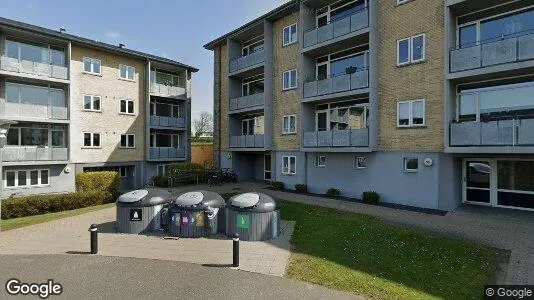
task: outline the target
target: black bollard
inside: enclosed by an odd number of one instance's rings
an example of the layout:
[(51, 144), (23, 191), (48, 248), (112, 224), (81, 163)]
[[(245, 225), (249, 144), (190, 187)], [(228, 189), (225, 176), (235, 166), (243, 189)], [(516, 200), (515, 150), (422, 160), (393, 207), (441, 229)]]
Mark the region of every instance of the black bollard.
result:
[(239, 268), (239, 236), (237, 233), (234, 235), (233, 242), (233, 261), (232, 268), (236, 268), (235, 269)]
[(89, 229), (90, 233), (90, 246), (91, 250), (90, 253), (93, 254), (97, 254), (98, 250), (98, 229), (96, 224), (92, 224)]

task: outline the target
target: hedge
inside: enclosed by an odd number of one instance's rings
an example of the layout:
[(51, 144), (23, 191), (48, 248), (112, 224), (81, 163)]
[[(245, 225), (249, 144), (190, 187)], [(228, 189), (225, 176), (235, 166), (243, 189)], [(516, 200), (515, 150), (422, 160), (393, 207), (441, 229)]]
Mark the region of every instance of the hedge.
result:
[(111, 203), (116, 200), (116, 196), (110, 192), (102, 191), (80, 191), (75, 193), (59, 194), (36, 195), (21, 197), (10, 198), (2, 200), (1, 217), (3, 219), (9, 219), (57, 212), (82, 208), (90, 206)]
[(110, 193), (116, 197), (118, 197), (119, 193), (120, 181), (120, 176), (117, 172), (109, 171), (102, 171), (100, 172), (86, 172), (80, 173), (76, 175), (76, 187), (77, 191), (102, 191)]

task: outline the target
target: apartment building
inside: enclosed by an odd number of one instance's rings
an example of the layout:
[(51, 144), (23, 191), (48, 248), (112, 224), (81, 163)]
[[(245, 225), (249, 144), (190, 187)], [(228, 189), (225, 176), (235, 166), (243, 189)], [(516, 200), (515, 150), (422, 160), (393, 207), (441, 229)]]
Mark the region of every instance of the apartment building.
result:
[(328, 188), (339, 188), (344, 196), (360, 197), (364, 191), (378, 191), (383, 202), (449, 211), (464, 203), (534, 210), (534, 161), (533, 101), (528, 93), (534, 88), (534, 4), (530, 1), (423, 0), (293, 0), (203, 46), (214, 52), (214, 134), (216, 161), (221, 168), (234, 168), (241, 180), (274, 180), (284, 182), (287, 188), (306, 183), (312, 193), (325, 193)]
[(112, 45), (68, 34), (63, 30), (56, 31), (7, 19), (0, 18), (0, 118), (18, 122), (10, 128), (0, 164), (2, 178), (1, 197), (24, 194), (71, 192), (75, 190), (75, 174), (95, 170), (113, 170), (120, 173), (122, 189), (133, 189), (142, 186), (152, 177), (165, 171), (169, 163), (191, 160), (189, 140), (191, 100), (191, 75), (198, 69), (172, 60), (128, 49), (123, 45)]

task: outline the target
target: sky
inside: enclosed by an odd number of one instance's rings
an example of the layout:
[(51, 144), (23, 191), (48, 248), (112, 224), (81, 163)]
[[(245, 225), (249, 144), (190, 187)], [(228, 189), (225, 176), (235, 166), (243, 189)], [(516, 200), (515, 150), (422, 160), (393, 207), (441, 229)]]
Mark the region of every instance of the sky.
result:
[(203, 48), (204, 44), (258, 17), (289, 0), (140, 0), (96, 0), (88, 1), (66, 0), (0, 0), (0, 16), (55, 30), (65, 28), (68, 33), (117, 45), (121, 43), (130, 49), (141, 51), (175, 60), (196, 67), (199, 71), (193, 74), (192, 99), (192, 119), (194, 119), (203, 111), (213, 112), (213, 53)]

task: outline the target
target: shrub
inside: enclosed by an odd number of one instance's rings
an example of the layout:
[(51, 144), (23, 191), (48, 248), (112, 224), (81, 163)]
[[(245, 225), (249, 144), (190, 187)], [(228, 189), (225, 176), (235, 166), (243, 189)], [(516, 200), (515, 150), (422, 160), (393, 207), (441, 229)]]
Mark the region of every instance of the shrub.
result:
[(57, 212), (82, 208), (90, 206), (115, 202), (116, 198), (112, 193), (100, 190), (94, 191), (81, 191), (73, 193), (61, 194), (35, 195), (23, 197), (8, 198), (1, 201), (2, 207), (1, 215), (2, 219), (8, 219)]
[(341, 195), (341, 191), (339, 189), (333, 188), (329, 188), (331, 189), (328, 189), (326, 194), (328, 197), (335, 198), (339, 197)]
[(295, 186), (295, 190), (300, 193), (307, 193), (308, 191), (307, 185), (303, 184), (296, 184)]
[(272, 187), (276, 189), (280, 189), (278, 190), (284, 189), (285, 186), (283, 182), (277, 181), (272, 181), (271, 184)]
[(363, 192), (362, 198), (363, 202), (370, 204), (378, 204), (380, 199), (380, 197), (378, 193), (374, 191), (365, 191), (367, 192)]
[(119, 193), (120, 181), (120, 176), (117, 172), (109, 171), (103, 171), (101, 172), (86, 172), (80, 173), (76, 175), (76, 187), (77, 191), (102, 191), (110, 193), (115, 197), (118, 197)]

